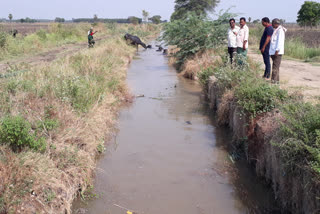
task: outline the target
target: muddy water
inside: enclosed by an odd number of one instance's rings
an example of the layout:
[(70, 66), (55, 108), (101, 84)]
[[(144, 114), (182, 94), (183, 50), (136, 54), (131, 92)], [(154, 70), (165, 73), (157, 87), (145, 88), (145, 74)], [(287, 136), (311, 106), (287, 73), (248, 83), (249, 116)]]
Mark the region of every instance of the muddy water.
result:
[(73, 211), (94, 214), (126, 214), (125, 208), (141, 214), (169, 214), (260, 213), (264, 212), (273, 206), (271, 196), (265, 188), (257, 182), (251, 171), (241, 165), (230, 161), (230, 157), (224, 146), (229, 143), (231, 133), (216, 127), (214, 123), (214, 118), (209, 115), (201, 97), (201, 87), (194, 82), (177, 76), (176, 71), (167, 64), (167, 57), (153, 49), (145, 51), (140, 51), (130, 67), (128, 74), (128, 83), (134, 94), (143, 94), (145, 97), (137, 98), (131, 106), (122, 109), (120, 116), (119, 132), (111, 145), (109, 145), (107, 154), (99, 161), (95, 183), (95, 193), (100, 197), (85, 204), (77, 202)]

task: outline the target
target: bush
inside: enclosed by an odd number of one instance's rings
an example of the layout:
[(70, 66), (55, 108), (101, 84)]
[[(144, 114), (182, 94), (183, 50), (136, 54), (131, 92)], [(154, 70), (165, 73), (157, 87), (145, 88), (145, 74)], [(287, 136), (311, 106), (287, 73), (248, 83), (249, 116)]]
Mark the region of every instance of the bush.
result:
[(37, 33), (37, 36), (41, 39), (39, 40), (45, 41), (47, 38), (47, 34), (45, 30), (41, 29), (42, 30), (37, 31), (36, 35)]
[(30, 123), (20, 116), (7, 116), (2, 120), (0, 128), (0, 143), (3, 144), (7, 144), (15, 151), (19, 151), (24, 148), (27, 147), (33, 149), (37, 151), (44, 151), (46, 147), (46, 144), (44, 139), (42, 138), (38, 138), (32, 131)]
[(223, 14), (216, 20), (212, 20), (206, 17), (202, 16), (198, 16), (194, 13), (190, 13), (187, 19), (183, 20), (176, 20), (172, 22), (165, 24), (164, 28), (164, 32), (161, 38), (163, 40), (169, 45), (175, 45), (179, 50), (175, 55), (177, 62), (178, 70), (181, 66), (189, 57), (193, 56), (200, 51), (204, 51), (205, 49), (216, 48), (223, 44), (225, 44), (226, 40), (226, 34), (228, 26), (228, 19), (231, 15), (227, 13)]
[(7, 40), (7, 34), (3, 32), (0, 32), (0, 48), (4, 48), (6, 44)]
[(286, 166), (291, 172), (295, 171), (297, 166), (302, 167), (306, 165), (310, 167), (313, 171), (320, 175), (320, 105), (313, 105), (309, 103), (296, 102), (284, 105), (281, 110), (286, 120), (282, 123), (281, 128), (278, 134), (278, 138), (280, 138), (279, 143), (273, 143), (280, 147), (281, 155), (286, 161)]
[(276, 85), (271, 85), (263, 80), (255, 78), (245, 78), (235, 89), (235, 96), (238, 100), (237, 103), (244, 109), (245, 113), (247, 113), (252, 117), (256, 117), (257, 114), (268, 112), (272, 110), (282, 102), (286, 100), (288, 97), (287, 91), (281, 89)]
[(210, 76), (212, 76), (214, 72), (212, 68), (208, 67), (210, 68), (205, 69), (202, 71), (198, 73), (197, 74), (197, 75), (199, 79), (200, 84), (205, 88), (207, 88), (209, 81)]

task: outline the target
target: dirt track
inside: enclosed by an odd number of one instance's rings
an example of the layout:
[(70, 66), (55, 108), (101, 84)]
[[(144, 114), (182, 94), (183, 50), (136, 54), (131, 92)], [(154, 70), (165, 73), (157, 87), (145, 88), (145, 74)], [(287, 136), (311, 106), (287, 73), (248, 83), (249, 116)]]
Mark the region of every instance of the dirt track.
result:
[[(32, 66), (34, 66), (40, 64), (44, 62), (49, 62), (53, 61), (58, 58), (73, 54), (82, 49), (87, 48), (87, 42), (83, 42), (81, 43), (65, 45), (60, 47), (53, 48), (53, 49), (49, 51), (45, 51), (32, 56), (23, 56), (18, 58), (12, 59), (4, 60), (0, 62), (0, 74), (6, 72), (9, 67), (13, 65), (17, 65), (21, 63), (26, 63)], [(109, 37), (107, 36), (108, 37), (104, 37), (96, 39), (96, 41), (100, 41), (105, 39)]]
[[(304, 95), (304, 99), (308, 101), (313, 101), (311, 102), (318, 101), (319, 103), (320, 93), (320, 66), (293, 60), (283, 59), (281, 64), (280, 71), (280, 81), (281, 87), (290, 91), (296, 91), (300, 92)], [(261, 63), (261, 67), (264, 68), (264, 65), (262, 56), (250, 50), (248, 56), (254, 60)]]

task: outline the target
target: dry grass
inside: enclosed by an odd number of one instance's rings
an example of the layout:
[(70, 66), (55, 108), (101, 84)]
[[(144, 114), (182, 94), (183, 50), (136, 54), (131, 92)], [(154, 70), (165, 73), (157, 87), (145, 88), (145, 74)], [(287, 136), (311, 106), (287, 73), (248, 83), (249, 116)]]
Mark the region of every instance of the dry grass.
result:
[(230, 108), (230, 104), (233, 103), (234, 99), (235, 99), (234, 92), (235, 91), (230, 90), (226, 90), (223, 95), (221, 99), (221, 104), (220, 102), (219, 107), (217, 113), (218, 119), (218, 123), (221, 125), (228, 125), (229, 123)]
[(205, 52), (201, 53), (197, 53), (193, 58), (188, 60), (184, 63), (183, 68), (181, 74), (182, 75), (187, 78), (193, 79), (193, 80), (197, 79), (197, 73), (201, 72), (201, 71), (210, 67), (216, 66), (222, 63), (222, 60), (220, 56), (217, 56), (216, 52), (212, 50), (206, 50)]
[[(99, 145), (103, 145), (110, 139), (115, 129), (118, 108), (124, 100), (130, 100), (130, 96), (126, 87), (125, 80), (127, 66), (135, 52), (134, 48), (128, 47), (122, 39), (122, 33), (124, 29), (116, 31), (120, 33), (98, 45), (93, 49), (85, 49), (71, 56), (49, 63), (44, 63), (35, 67), (31, 67), (29, 71), (20, 75), (7, 80), (1, 80), (0, 99), (2, 103), (0, 113), (1, 117), (8, 114), (13, 115), (21, 115), (32, 124), (33, 130), (46, 138), (47, 148), (44, 153), (33, 151), (26, 149), (20, 153), (14, 153), (5, 145), (0, 145), (0, 213), (70, 213), (72, 201), (80, 191), (84, 191), (91, 182), (92, 175), (94, 171)], [(49, 130), (44, 127), (37, 128), (37, 124), (46, 120), (45, 111), (50, 106), (50, 117), (58, 121), (59, 127)]]

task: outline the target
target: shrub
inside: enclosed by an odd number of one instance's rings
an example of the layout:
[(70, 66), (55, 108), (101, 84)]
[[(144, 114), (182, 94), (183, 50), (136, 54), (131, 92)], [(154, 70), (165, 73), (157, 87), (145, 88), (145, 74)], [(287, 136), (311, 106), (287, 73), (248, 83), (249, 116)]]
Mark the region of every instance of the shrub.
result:
[(47, 38), (47, 34), (45, 30), (41, 29), (42, 30), (37, 31), (36, 35), (37, 33), (37, 36), (41, 39), (39, 40), (45, 41)]
[(177, 59), (177, 65), (179, 69), (185, 60), (194, 55), (198, 52), (207, 49), (212, 48), (216, 48), (225, 43), (226, 39), (226, 34), (228, 26), (228, 20), (231, 16), (231, 14), (225, 13), (216, 20), (212, 20), (204, 16), (198, 16), (194, 13), (190, 13), (187, 19), (183, 20), (176, 20), (172, 22), (165, 24), (164, 28), (164, 32), (161, 38), (163, 40), (169, 45), (174, 45), (178, 47), (179, 51), (174, 55)]
[(0, 32), (0, 48), (4, 48), (6, 44), (7, 40), (7, 34), (3, 32)]
[(278, 85), (271, 85), (263, 80), (255, 78), (246, 78), (235, 88), (235, 96), (238, 100), (237, 103), (244, 109), (245, 113), (247, 113), (252, 117), (256, 117), (257, 114), (268, 112), (275, 108), (279, 104), (287, 99), (288, 97), (287, 91), (280, 89)]
[(281, 110), (282, 110), (283, 116), (287, 119), (281, 124), (281, 128), (278, 134), (279, 140), (280, 143), (273, 143), (280, 147), (281, 155), (286, 161), (286, 166), (291, 172), (295, 171), (296, 167), (301, 167), (307, 165), (319, 175), (320, 175), (320, 105), (313, 105), (309, 103), (296, 102), (284, 105)]
[(38, 138), (32, 131), (30, 123), (20, 116), (7, 116), (2, 120), (0, 128), (0, 143), (3, 144), (7, 144), (15, 151), (19, 151), (25, 147), (28, 147), (37, 151), (44, 151), (46, 147), (45, 140), (42, 138)]
[(197, 74), (197, 75), (199, 79), (200, 84), (205, 88), (208, 86), (210, 76), (212, 76), (214, 72), (213, 70), (214, 69), (210, 67), (206, 69), (205, 69), (202, 71), (198, 73)]

